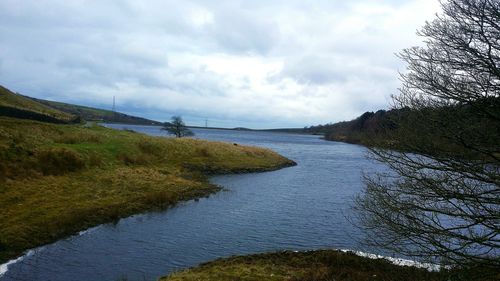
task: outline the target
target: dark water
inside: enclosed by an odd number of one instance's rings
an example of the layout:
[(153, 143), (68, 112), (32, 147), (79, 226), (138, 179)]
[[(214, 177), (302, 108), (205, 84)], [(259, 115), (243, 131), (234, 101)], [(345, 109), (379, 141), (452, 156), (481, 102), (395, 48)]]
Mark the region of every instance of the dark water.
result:
[[(345, 218), (352, 215), (350, 207), (353, 197), (362, 188), (361, 171), (370, 171), (380, 167), (365, 159), (365, 149), (359, 146), (321, 140), (316, 136), (257, 132), (196, 129), (196, 137), (268, 147), (297, 162), (297, 166), (272, 172), (214, 177), (212, 181), (223, 186), (227, 189), (208, 198), (182, 203), (176, 207), (163, 212), (137, 215), (121, 220), (116, 224), (108, 224), (93, 228), (81, 235), (75, 236), (38, 249), (20, 261), (9, 266), (9, 270), (0, 280), (108, 280), (113, 281), (125, 277), (129, 280), (153, 280), (162, 275), (220, 257), (286, 249), (297, 250), (324, 248), (338, 248), (359, 249), (358, 240), (363, 234)], [(163, 134), (158, 127), (134, 126), (128, 124), (127, 128), (153, 135)], [(111, 127), (124, 128), (120, 125), (107, 125)]]

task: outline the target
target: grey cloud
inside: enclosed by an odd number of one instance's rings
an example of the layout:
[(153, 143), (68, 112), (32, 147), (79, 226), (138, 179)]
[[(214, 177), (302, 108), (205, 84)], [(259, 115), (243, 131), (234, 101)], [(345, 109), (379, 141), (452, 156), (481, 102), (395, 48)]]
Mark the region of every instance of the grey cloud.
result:
[(251, 14), (245, 11), (225, 10), (215, 14), (215, 23), (212, 32), (218, 43), (222, 48), (238, 53), (245, 52), (255, 52), (261, 54), (266, 54), (275, 46), (275, 42), (280, 36), (275, 24), (271, 18), (263, 17), (259, 15)]
[(363, 80), (389, 80), (394, 79), (394, 70), (389, 68), (370, 64), (356, 56), (339, 56), (334, 53), (329, 56), (310, 55), (306, 55), (302, 57), (294, 58), (286, 62), (281, 72), (268, 78), (270, 82), (275, 82), (284, 78), (291, 78), (301, 84), (311, 85), (325, 85), (335, 83), (345, 83), (354, 79)]
[(417, 42), (414, 31), (436, 11), (427, 7), (435, 0), (334, 1), (322, 0), (313, 2), (293, 0), (261, 1), (207, 0), (96, 1), (4, 0), (0, 2), (0, 84), (27, 95), (89, 105), (108, 107), (113, 96), (117, 97), (123, 111), (166, 121), (174, 113), (184, 113), (186, 120), (213, 119), (228, 127), (240, 125), (262, 127), (263, 122), (270, 127), (301, 126), (353, 118), (363, 110), (375, 110), (384, 105), (388, 95), (394, 92), (398, 84), (396, 72), (404, 66), (394, 57), (394, 52)]
[(345, 70), (346, 64), (342, 63), (338, 60), (331, 57), (309, 56), (305, 56), (298, 59), (286, 62), (282, 72), (278, 75), (281, 77), (289, 77), (302, 84), (326, 84), (336, 82), (343, 82), (348, 78), (344, 76), (348, 74)]

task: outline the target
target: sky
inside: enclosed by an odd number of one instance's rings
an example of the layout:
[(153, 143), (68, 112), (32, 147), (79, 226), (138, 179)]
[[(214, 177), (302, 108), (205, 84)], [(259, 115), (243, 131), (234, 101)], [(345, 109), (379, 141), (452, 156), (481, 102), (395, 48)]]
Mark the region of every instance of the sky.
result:
[(280, 0), (268, 1), (252, 0), (154, 0), (94, 1), (74, 0), (56, 1), (34, 0), (0, 0), (0, 84), (16, 92), (39, 98), (110, 109), (115, 95), (117, 111), (165, 122), (173, 115), (181, 115), (188, 125), (205, 125), (221, 127), (276, 128), (308, 126), (353, 119), (364, 112), (389, 108), (391, 94), (398, 94), (399, 73), (405, 71), (405, 64), (395, 55), (404, 48), (423, 44), (415, 32), (440, 11), (438, 0), (324, 0), (310, 1)]

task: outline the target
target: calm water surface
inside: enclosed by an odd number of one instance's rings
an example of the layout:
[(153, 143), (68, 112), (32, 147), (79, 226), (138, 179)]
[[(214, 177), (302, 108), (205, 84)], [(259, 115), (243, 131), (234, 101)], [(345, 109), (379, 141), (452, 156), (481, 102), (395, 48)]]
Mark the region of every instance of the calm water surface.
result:
[[(74, 236), (35, 250), (21, 261), (11, 265), (6, 273), (0, 280), (59, 280), (63, 281), (98, 280), (153, 280), (162, 275), (220, 257), (278, 250), (301, 250), (323, 248), (338, 248), (359, 249), (358, 240), (363, 234), (345, 218), (352, 215), (350, 207), (353, 197), (362, 189), (361, 172), (381, 168), (364, 158), (366, 150), (360, 146), (320, 140), (318, 136), (258, 132), (194, 129), (197, 138), (232, 142), (270, 148), (297, 162), (297, 166), (271, 172), (251, 174), (219, 176), (212, 178), (212, 182), (224, 186), (226, 190), (200, 200), (185, 202), (167, 211), (137, 215), (121, 220), (116, 224), (106, 224), (91, 229), (78, 236)], [(106, 125), (115, 128), (127, 128), (153, 135), (166, 135), (157, 127), (150, 126), (116, 125)]]

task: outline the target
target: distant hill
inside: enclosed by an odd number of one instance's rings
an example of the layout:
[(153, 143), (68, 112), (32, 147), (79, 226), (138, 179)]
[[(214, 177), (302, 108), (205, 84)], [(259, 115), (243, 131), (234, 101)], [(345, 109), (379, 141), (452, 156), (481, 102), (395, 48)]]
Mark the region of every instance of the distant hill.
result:
[(140, 125), (159, 125), (163, 123), (156, 121), (112, 111), (77, 105), (39, 99), (15, 93), (4, 87), (0, 86), (0, 116), (6, 116), (23, 119), (37, 120), (38, 121), (63, 124), (75, 123), (79, 123), (83, 121), (98, 121), (112, 123), (122, 123)]
[(304, 128), (277, 128), (275, 129), (265, 129), (259, 130), (257, 131), (274, 132), (281, 133), (300, 134), (315, 134), (311, 132), (306, 131), (308, 130)]
[(17, 118), (35, 120), (53, 123), (78, 123), (81, 121), (80, 117), (40, 103), (24, 96), (13, 92), (4, 87), (0, 86), (0, 116), (5, 116)]
[(156, 121), (140, 117), (133, 116), (122, 113), (101, 109), (77, 105), (59, 102), (51, 101), (29, 97), (32, 100), (55, 109), (75, 115), (79, 116), (83, 119), (87, 121), (98, 121), (110, 123), (121, 123), (139, 125), (160, 125), (163, 123)]
[(388, 111), (384, 110), (380, 110), (376, 112), (366, 112), (353, 120), (314, 126), (304, 128), (305, 132), (313, 134), (322, 134), (326, 140), (339, 141), (360, 144), (367, 144), (367, 140), (377, 138), (384, 138), (388, 136), (388, 134), (397, 128), (396, 120), (400, 115), (405, 113), (407, 111), (394, 109)]

